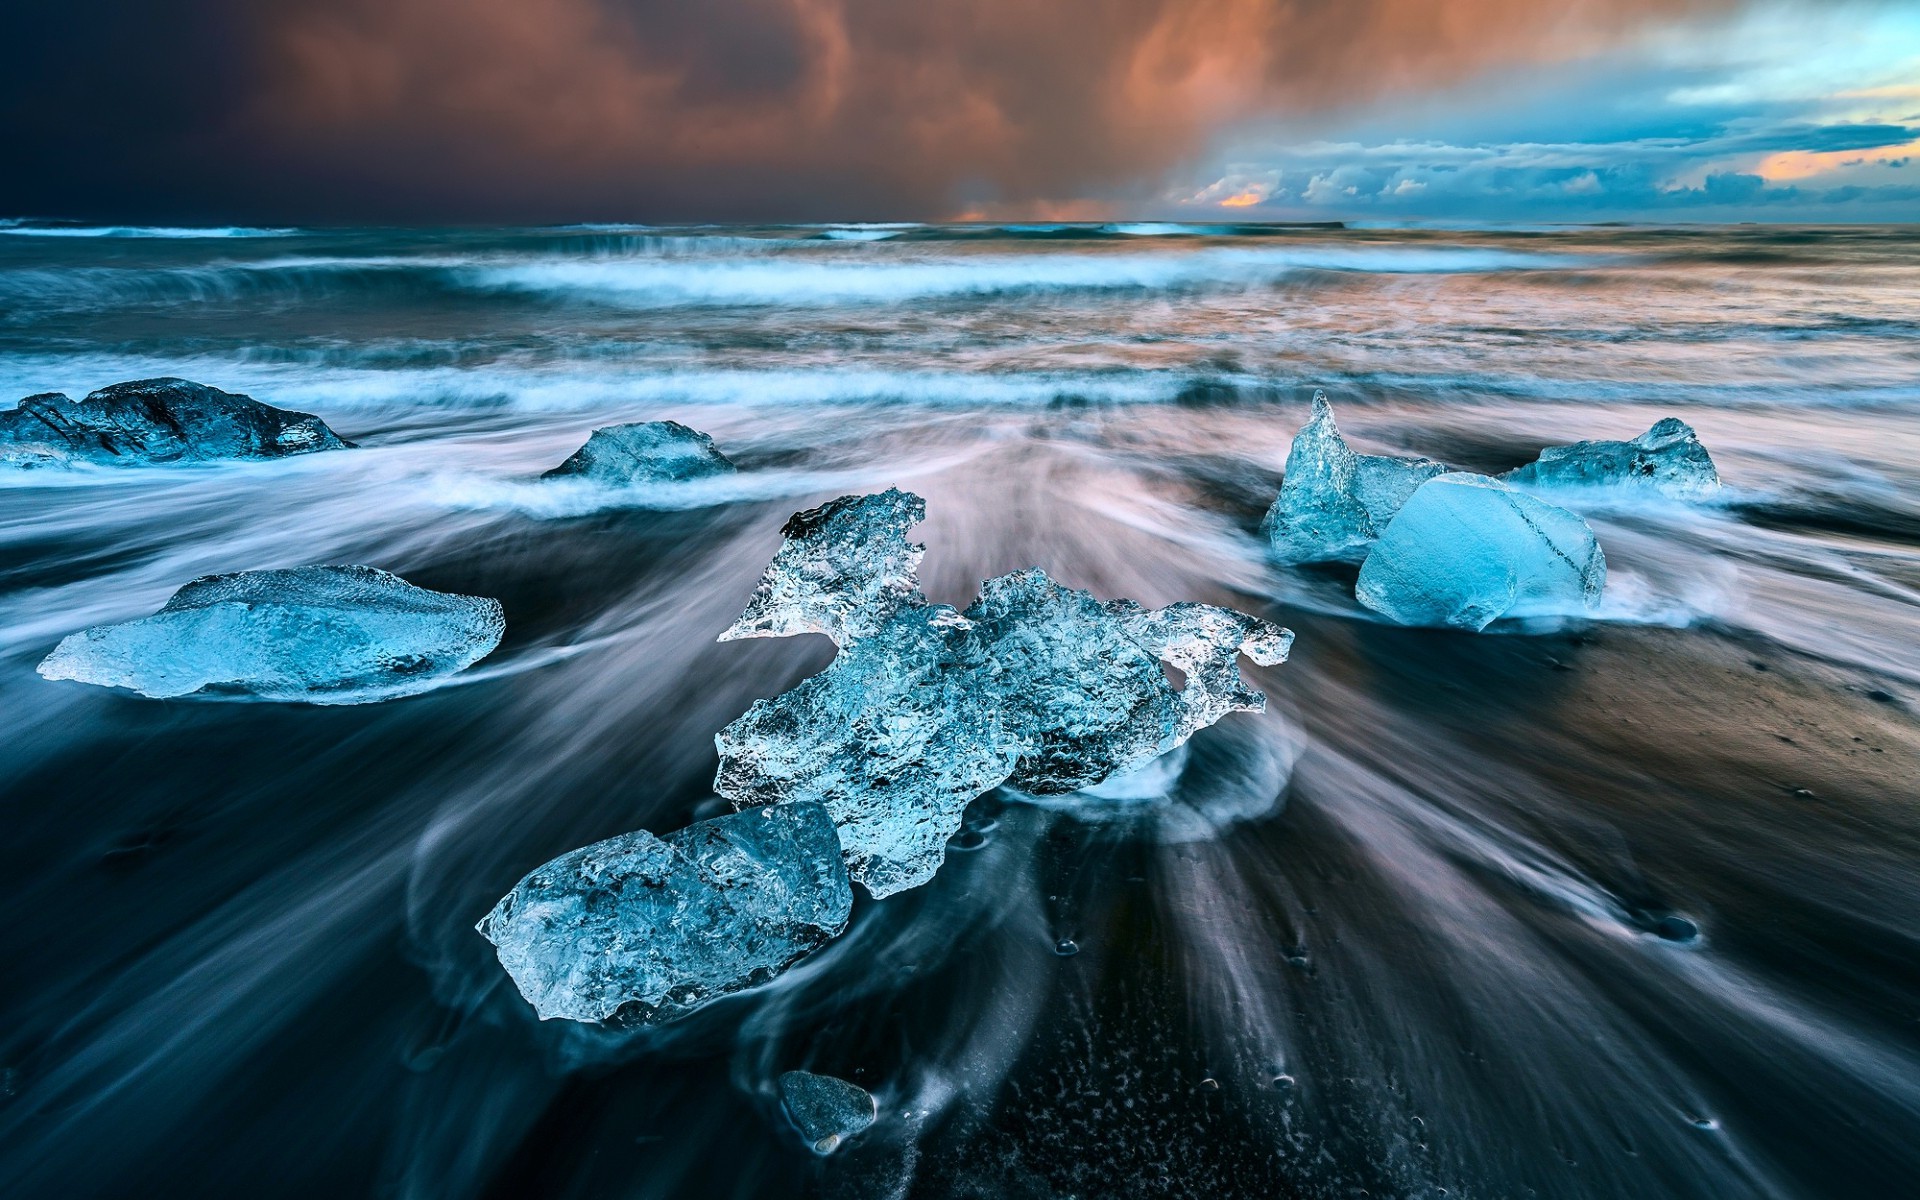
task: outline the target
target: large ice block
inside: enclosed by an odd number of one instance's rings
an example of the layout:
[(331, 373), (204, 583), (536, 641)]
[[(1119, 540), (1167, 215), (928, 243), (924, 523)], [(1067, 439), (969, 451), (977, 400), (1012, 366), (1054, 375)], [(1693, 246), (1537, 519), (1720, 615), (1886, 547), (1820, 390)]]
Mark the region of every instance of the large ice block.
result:
[(1623, 489), (1681, 499), (1698, 499), (1712, 495), (1722, 487), (1715, 464), (1691, 427), (1678, 418), (1664, 418), (1645, 433), (1628, 441), (1586, 441), (1543, 449), (1536, 461), (1504, 474), (1503, 480), (1528, 489)]
[[(834, 619), (789, 622), (782, 628), (837, 630), (843, 649), (826, 670), (781, 696), (759, 702), (715, 737), (721, 760), (714, 789), (739, 805), (808, 801), (823, 804), (839, 828), (852, 876), (877, 897), (922, 884), (935, 875), (968, 802), (1004, 782), (1039, 796), (1074, 792), (1162, 755), (1229, 711), (1260, 711), (1265, 699), (1239, 679), (1239, 653), (1266, 665), (1284, 661), (1292, 634), (1267, 622), (1215, 606), (1185, 603), (1151, 611), (1126, 600), (1103, 604), (1088, 593), (1061, 586), (1037, 568), (988, 580), (966, 612), (921, 602), (913, 569), (923, 548), (905, 544), (905, 530), (924, 512), (920, 498), (889, 491), (880, 497), (846, 498), (789, 523), (801, 536), (876, 499), (886, 589), (871, 588), (875, 572), (815, 572), (807, 609)], [(754, 597), (796, 594), (784, 547)], [(1173, 686), (1163, 663), (1183, 673), (1184, 687)]]
[(585, 444), (560, 465), (546, 472), (543, 478), (579, 478), (610, 487), (681, 481), (734, 473), (737, 467), (716, 449), (710, 436), (672, 420), (607, 426), (594, 430)]
[(1576, 614), (1597, 607), (1605, 582), (1605, 560), (1591, 530), (1579, 516), (1485, 476), (1454, 472), (1421, 484), (1392, 520), (1361, 566), (1355, 594), (1363, 605), (1405, 625), (1448, 626), (1477, 630), (1502, 617)]
[(610, 838), (554, 859), (527, 874), (475, 927), (496, 946), (500, 962), (540, 1018), (639, 1025), (669, 1020), (729, 994), (766, 982), (844, 930), (852, 898), (832, 820), (818, 804), (797, 803), (761, 808), (696, 823), (658, 838), (642, 830)]
[(130, 689), (153, 698), (169, 698), (204, 692), (249, 694), (263, 699), (331, 704), (365, 703), (423, 690), (442, 677), (463, 670), (495, 649), (504, 633), (504, 616), (498, 600), (421, 589), (388, 572), (367, 566), (310, 566), (203, 577), (184, 585), (153, 616), (87, 629), (63, 639), (38, 667), (41, 676)]
[(0, 412), (0, 461), (28, 465), (75, 461), (122, 465), (145, 465), (230, 459), (276, 458), (349, 446), (316, 416), (272, 407), (249, 398), (178, 378), (158, 378), (117, 384), (94, 392), (77, 402), (60, 393), (29, 396), (12, 409)]
[(1274, 557), (1282, 562), (1358, 561), (1406, 499), (1424, 482), (1451, 469), (1425, 458), (1364, 455), (1352, 451), (1339, 431), (1323, 393), (1314, 394), (1311, 418), (1293, 440), (1279, 496), (1265, 517), (1264, 526)]

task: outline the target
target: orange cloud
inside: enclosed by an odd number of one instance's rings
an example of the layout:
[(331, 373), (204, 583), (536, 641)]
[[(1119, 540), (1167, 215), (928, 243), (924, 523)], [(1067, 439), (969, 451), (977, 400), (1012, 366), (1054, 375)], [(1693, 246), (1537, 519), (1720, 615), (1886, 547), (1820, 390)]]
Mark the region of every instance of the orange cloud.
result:
[(1248, 207), (1259, 203), (1266, 198), (1263, 193), (1252, 190), (1247, 190), (1225, 198), (1218, 202), (1220, 207), (1235, 208)]
[(1770, 182), (1782, 182), (1802, 179), (1847, 167), (1895, 161), (1920, 155), (1920, 139), (1908, 143), (1865, 150), (1817, 151), (1789, 151), (1773, 154), (1760, 162), (1753, 172)]
[(1487, 69), (1588, 55), (1656, 21), (1730, 6), (1731, 0), (1068, 0), (957, 0), (935, 5), (890, 0), (711, 0), (694, 7), (668, 0), (289, 0), (268, 11), (267, 86), (247, 111), (247, 129), (295, 168), (391, 195), (396, 206), (487, 216), (534, 211), (713, 218), (940, 215), (958, 207), (1038, 210), (1157, 181), (1230, 123), (1275, 113), (1304, 112), (1457, 81)]

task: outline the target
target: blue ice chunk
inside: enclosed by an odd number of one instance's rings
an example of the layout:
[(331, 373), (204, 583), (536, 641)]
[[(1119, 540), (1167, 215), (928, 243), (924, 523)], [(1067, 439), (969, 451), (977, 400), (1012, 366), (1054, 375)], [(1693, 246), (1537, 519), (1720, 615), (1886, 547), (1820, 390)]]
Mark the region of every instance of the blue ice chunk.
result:
[[(1003, 782), (1040, 796), (1073, 792), (1160, 756), (1230, 711), (1260, 711), (1265, 698), (1246, 687), (1238, 672), (1241, 652), (1265, 665), (1284, 661), (1292, 634), (1254, 617), (1209, 605), (1179, 604), (1152, 611), (1126, 600), (1103, 604), (1088, 593), (1061, 586), (1036, 568), (988, 580), (965, 613), (921, 601), (913, 568), (924, 548), (905, 543), (905, 530), (925, 512), (920, 498), (890, 491), (877, 497), (845, 498), (788, 524), (805, 540), (826, 521), (868, 510), (880, 541), (862, 570), (860, 547), (835, 541), (833, 571), (796, 572), (784, 547), (753, 598), (760, 611), (793, 611), (761, 604), (763, 595), (800, 595), (792, 579), (806, 580), (807, 611), (829, 613), (832, 620), (791, 621), (784, 627), (838, 630), (843, 649), (826, 670), (779, 697), (760, 701), (715, 737), (721, 760), (714, 789), (740, 806), (801, 801), (822, 803), (839, 828), (852, 876), (878, 897), (924, 883), (936, 873), (968, 803)], [(1184, 674), (1184, 687), (1173, 687), (1163, 663)]]
[(877, 1106), (871, 1094), (856, 1085), (835, 1077), (800, 1071), (788, 1071), (779, 1076), (779, 1088), (783, 1106), (789, 1118), (812, 1150), (822, 1155), (831, 1153), (845, 1141), (870, 1127), (877, 1118)]
[(499, 960), (539, 1018), (640, 1025), (674, 1019), (723, 996), (766, 982), (843, 931), (850, 913), (851, 893), (832, 821), (819, 805), (799, 803), (751, 810), (696, 823), (658, 838), (643, 830), (610, 838), (554, 859), (527, 874), (475, 927), (496, 947)]
[(1314, 393), (1311, 420), (1296, 434), (1287, 461), (1280, 493), (1263, 522), (1274, 558), (1285, 563), (1359, 560), (1416, 487), (1451, 468), (1425, 458), (1364, 455), (1353, 452), (1340, 434), (1324, 393)]
[(11, 410), (0, 411), (0, 462), (28, 465), (81, 461), (105, 464), (142, 465), (233, 459), (277, 458), (350, 446), (316, 416), (268, 406), (251, 398), (176, 378), (159, 378), (118, 384), (95, 391), (77, 403), (64, 394), (50, 393), (27, 397)]
[(1533, 489), (1622, 489), (1688, 500), (1710, 497), (1723, 486), (1713, 461), (1691, 426), (1676, 418), (1664, 418), (1639, 437), (1626, 441), (1586, 441), (1544, 449), (1536, 461), (1506, 473), (1502, 478), (1513, 485)]
[(875, 495), (841, 497), (819, 507), (794, 514), (782, 529), (783, 543), (758, 584), (745, 611), (719, 640), (819, 632), (841, 645), (883, 626), (899, 608), (924, 602), (915, 576), (926, 546), (908, 541), (906, 531), (925, 518), (924, 499), (890, 488)]
[(643, 483), (674, 482), (734, 473), (737, 467), (716, 449), (710, 436), (672, 420), (607, 426), (594, 430), (585, 444), (562, 463), (544, 474), (543, 478), (579, 478), (611, 488)]
[(714, 790), (739, 806), (799, 802), (821, 803), (839, 828), (850, 873), (877, 897), (927, 883), (942, 863), (946, 843), (959, 827), (966, 804), (1006, 778), (1026, 743), (1009, 732), (996, 711), (1001, 692), (984, 684), (986, 659), (973, 627), (946, 605), (899, 609), (885, 625), (843, 649), (827, 669), (774, 699), (758, 701), (715, 737), (721, 760)]
[(170, 698), (202, 692), (242, 693), (269, 700), (335, 704), (365, 703), (421, 691), (480, 660), (497, 646), (504, 632), (504, 614), (498, 600), (436, 592), (415, 586), (388, 572), (367, 566), (310, 566), (203, 577), (184, 585), (152, 616), (84, 630), (66, 637), (38, 667), (41, 676), (130, 689), (153, 698)]
[(1362, 604), (1400, 624), (1478, 629), (1501, 617), (1575, 614), (1598, 607), (1605, 581), (1605, 559), (1590, 528), (1579, 516), (1485, 476), (1454, 472), (1423, 483), (1392, 520), (1361, 566), (1355, 594)]

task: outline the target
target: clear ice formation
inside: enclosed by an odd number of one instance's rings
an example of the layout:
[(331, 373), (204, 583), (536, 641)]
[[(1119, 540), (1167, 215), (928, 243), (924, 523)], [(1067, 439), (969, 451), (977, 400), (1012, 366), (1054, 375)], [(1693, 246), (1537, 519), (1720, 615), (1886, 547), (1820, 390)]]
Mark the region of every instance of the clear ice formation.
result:
[(843, 1142), (870, 1127), (877, 1117), (877, 1106), (873, 1097), (862, 1088), (838, 1078), (801, 1071), (788, 1071), (779, 1076), (779, 1090), (785, 1112), (813, 1151), (822, 1155), (831, 1153)]
[(246, 397), (177, 378), (159, 378), (119, 384), (95, 391), (77, 403), (59, 392), (30, 396), (0, 415), (0, 461), (20, 465), (45, 465), (79, 461), (108, 464), (143, 464), (281, 457), (350, 446), (317, 417), (270, 406)]
[(671, 420), (606, 426), (593, 431), (585, 444), (560, 465), (546, 472), (542, 478), (581, 478), (604, 486), (617, 487), (643, 483), (674, 482), (734, 473), (737, 467), (715, 448), (711, 436)]
[(781, 530), (784, 541), (752, 595), (746, 610), (718, 640), (823, 632), (841, 647), (882, 627), (900, 607), (924, 603), (915, 575), (926, 546), (908, 541), (905, 531), (925, 519), (925, 503), (920, 497), (891, 488), (879, 494), (843, 497), (793, 515)]
[(1718, 491), (1722, 484), (1712, 459), (1691, 427), (1677, 418), (1665, 418), (1654, 425), (1645, 433), (1629, 441), (1586, 441), (1544, 449), (1536, 461), (1506, 473), (1502, 478), (1519, 487), (1546, 489), (1621, 488), (1651, 492), (1675, 499), (1698, 499)]
[(334, 704), (367, 703), (419, 691), (483, 658), (498, 645), (505, 628), (499, 601), (421, 589), (388, 572), (367, 566), (309, 566), (202, 577), (182, 586), (154, 616), (87, 629), (64, 638), (37, 668), (41, 676), (130, 689), (152, 698), (172, 698), (200, 692), (247, 694), (269, 700)]
[[(850, 871), (876, 898), (925, 883), (935, 875), (969, 802), (1004, 782), (1037, 796), (1074, 792), (1155, 758), (1231, 711), (1261, 711), (1265, 699), (1240, 679), (1238, 654), (1268, 666), (1285, 660), (1292, 634), (1261, 619), (1204, 604), (1177, 604), (1153, 611), (1124, 600), (1104, 604), (1085, 592), (1060, 586), (1037, 568), (987, 580), (967, 611), (925, 603), (914, 574), (924, 547), (906, 541), (906, 530), (925, 516), (921, 498), (892, 490), (873, 496), (843, 498), (796, 516), (743, 617), (722, 638), (818, 631), (833, 637), (842, 650), (826, 670), (777, 698), (759, 701), (715, 737), (721, 760), (714, 790), (740, 807), (798, 802), (821, 803), (838, 826)], [(1185, 675), (1183, 688), (1170, 684), (1163, 662)]]
[(1264, 527), (1276, 560), (1286, 563), (1360, 560), (1407, 498), (1427, 480), (1451, 470), (1444, 465), (1424, 458), (1364, 455), (1353, 452), (1340, 433), (1324, 394), (1315, 392), (1311, 419), (1296, 435), (1287, 458), (1281, 492), (1265, 518)]
[(1485, 476), (1453, 472), (1421, 484), (1388, 525), (1361, 567), (1355, 593), (1363, 605), (1403, 625), (1456, 627), (1478, 631), (1497, 618), (1571, 614), (1597, 607), (1605, 583), (1605, 559), (1587, 523), (1572, 513)]
[(851, 891), (832, 821), (818, 804), (792, 804), (759, 808), (696, 823), (659, 837), (644, 831), (623, 834), (562, 855), (527, 874), (475, 927), (495, 945), (499, 961), (540, 1018), (641, 1025), (673, 1019), (724, 996), (767, 981), (844, 930), (851, 909)]

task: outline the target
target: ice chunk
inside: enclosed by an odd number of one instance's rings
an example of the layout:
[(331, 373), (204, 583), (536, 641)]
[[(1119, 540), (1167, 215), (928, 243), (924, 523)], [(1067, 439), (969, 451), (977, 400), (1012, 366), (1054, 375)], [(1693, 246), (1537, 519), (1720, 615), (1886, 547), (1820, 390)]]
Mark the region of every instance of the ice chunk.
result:
[(702, 821), (658, 838), (644, 830), (610, 838), (554, 859), (527, 874), (475, 927), (497, 948), (498, 959), (540, 1018), (642, 1025), (671, 1019), (731, 993), (768, 981), (845, 929), (852, 895), (832, 822), (817, 804), (787, 804)]
[(710, 436), (671, 420), (608, 426), (594, 430), (585, 444), (560, 465), (545, 473), (544, 478), (581, 478), (607, 486), (618, 487), (641, 483), (674, 482), (736, 472), (736, 466), (716, 449)]
[(1598, 606), (1605, 580), (1605, 560), (1590, 528), (1576, 515), (1483, 475), (1445, 474), (1422, 485), (1393, 518), (1361, 567), (1355, 595), (1364, 605), (1401, 624), (1459, 627), (1478, 631), (1500, 617), (1572, 614)]
[(1506, 473), (1502, 478), (1520, 487), (1547, 489), (1598, 488), (1626, 488), (1681, 499), (1697, 499), (1715, 493), (1722, 485), (1712, 459), (1692, 428), (1678, 418), (1665, 418), (1631, 441), (1586, 441), (1544, 449), (1536, 461)]
[(202, 577), (182, 586), (154, 616), (87, 629), (66, 637), (38, 667), (41, 676), (130, 689), (157, 699), (207, 692), (249, 693), (262, 699), (330, 704), (364, 703), (415, 692), (478, 661), (498, 645), (505, 627), (499, 601), (421, 589), (386, 571), (364, 566), (312, 566)]
[[(835, 614), (843, 633), (857, 630), (826, 670), (779, 697), (759, 702), (715, 737), (721, 760), (714, 789), (740, 806), (798, 801), (822, 803), (840, 830), (852, 877), (878, 897), (924, 883), (934, 876), (968, 803), (1003, 782), (1038, 795), (1074, 792), (1160, 756), (1229, 711), (1259, 711), (1265, 700), (1239, 678), (1238, 653), (1267, 665), (1284, 660), (1292, 634), (1257, 618), (1208, 605), (1182, 604), (1151, 612), (1127, 600), (1104, 605), (1086, 592), (1060, 586), (1037, 568), (989, 580), (966, 612), (921, 602), (912, 569), (923, 548), (899, 555), (906, 529), (924, 512), (920, 498), (893, 492), (860, 500), (888, 499), (888, 520), (876, 523), (886, 541), (889, 588), (875, 592), (870, 575), (850, 574), (853, 595), (822, 583), (810, 607)], [(1183, 688), (1170, 683), (1163, 662), (1183, 672)], [(767, 580), (789, 577), (777, 557)], [(853, 497), (815, 512), (851, 510)], [(886, 615), (874, 625), (868, 605)]]
[(779, 1087), (784, 1110), (810, 1147), (818, 1154), (830, 1154), (845, 1140), (863, 1131), (874, 1123), (878, 1108), (872, 1096), (862, 1088), (838, 1078), (801, 1071), (788, 1071), (779, 1076)]
[(916, 495), (892, 489), (874, 495), (841, 497), (819, 507), (795, 514), (782, 529), (784, 542), (756, 588), (745, 611), (719, 640), (823, 632), (841, 646), (882, 626), (900, 607), (923, 602), (915, 575), (926, 546), (907, 541), (906, 531), (924, 519), (924, 501)]
[(114, 464), (154, 464), (187, 461), (281, 457), (350, 446), (315, 416), (268, 406), (247, 397), (176, 378), (159, 378), (119, 384), (93, 392), (79, 403), (58, 392), (31, 396), (0, 415), (0, 460), (27, 464), (77, 460)]
[(1296, 435), (1288, 457), (1280, 493), (1263, 523), (1274, 555), (1281, 562), (1358, 561), (1398, 509), (1421, 483), (1450, 470), (1445, 465), (1422, 458), (1364, 455), (1353, 452), (1342, 437), (1323, 393), (1315, 392), (1310, 422)]
[(927, 883), (942, 864), (946, 841), (958, 830), (966, 804), (1006, 778), (1026, 743), (1009, 732), (995, 710), (1001, 694), (991, 686), (982, 648), (970, 625), (945, 606), (900, 609), (882, 628), (843, 649), (827, 669), (780, 696), (758, 702), (715, 737), (721, 760), (714, 790), (740, 805), (806, 802), (822, 803), (841, 832), (849, 870), (875, 897)]

